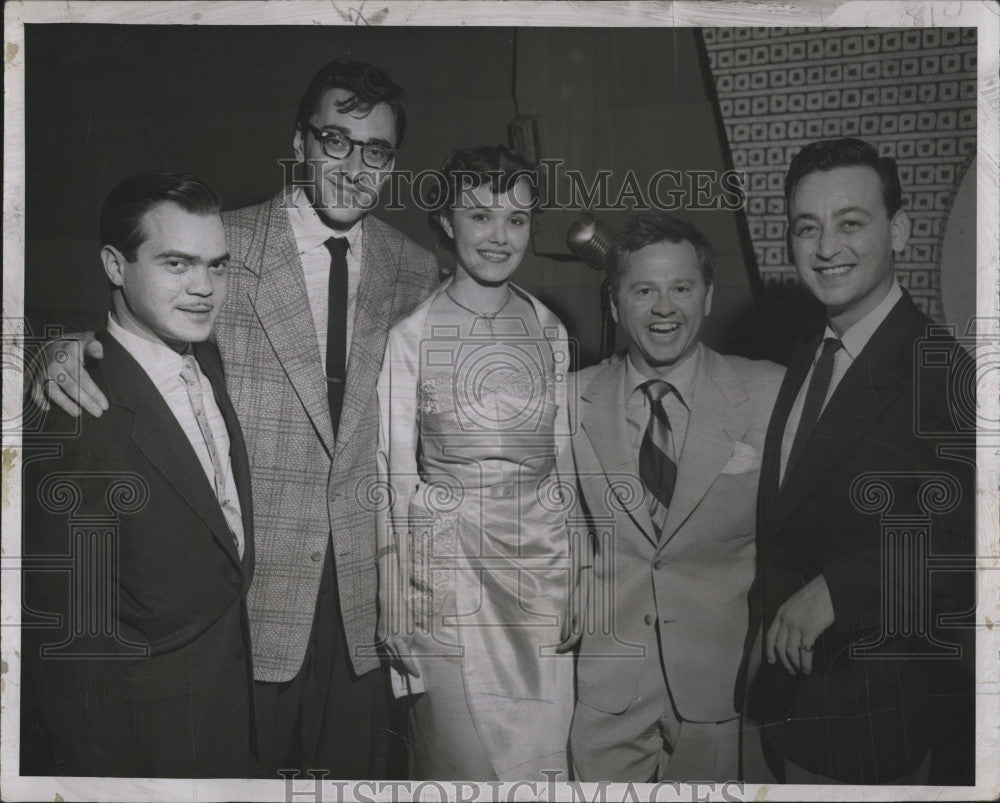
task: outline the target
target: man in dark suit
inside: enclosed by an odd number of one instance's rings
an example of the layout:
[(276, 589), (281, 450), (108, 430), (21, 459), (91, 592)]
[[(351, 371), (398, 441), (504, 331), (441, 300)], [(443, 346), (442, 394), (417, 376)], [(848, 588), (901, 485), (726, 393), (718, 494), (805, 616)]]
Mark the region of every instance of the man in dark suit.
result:
[[(903, 251), (910, 233), (894, 161), (860, 140), (843, 139), (807, 144), (792, 161), (785, 184), (791, 255), (803, 285), (827, 308), (826, 331), (793, 357), (778, 397), (765, 444), (758, 507), (758, 577), (754, 594), (762, 605), (764, 665), (751, 691), (750, 716), (763, 724), (762, 744), (777, 777), (791, 783), (927, 783), (931, 750), (944, 732), (951, 740), (971, 739), (973, 695), (972, 647), (939, 619), (941, 613), (969, 608), (972, 597), (962, 575), (927, 571), (929, 556), (970, 556), (974, 551), (974, 453), (957, 404), (973, 404), (975, 371), (970, 357), (950, 335), (936, 333), (893, 275), (893, 253)], [(920, 356), (933, 351), (935, 362)]]
[[(254, 567), (253, 520), (248, 459), (239, 422), (226, 390), (219, 353), (207, 339), (225, 297), (228, 253), (217, 197), (206, 185), (190, 177), (154, 172), (129, 178), (110, 193), (101, 212), (102, 260), (114, 292), (106, 329), (97, 336), (105, 356), (90, 372), (109, 406), (101, 418), (85, 418), (74, 436), (58, 437), (75, 427), (62, 410), (50, 411), (38, 441), (51, 443), (50, 455), (27, 461), (24, 554), (34, 569), (25, 572), (25, 611), (49, 616), (55, 625), (24, 630), (24, 694), (34, 696), (52, 744), (54, 766), (27, 769), (51, 774), (156, 777), (250, 776), (254, 773), (251, 649), (245, 600)], [(69, 556), (72, 571), (38, 571), (38, 561)]]
[[(383, 778), (399, 769), (388, 769), (389, 720), (387, 683), (375, 651), (377, 585), (375, 515), (365, 484), (374, 478), (378, 419), (375, 389), (389, 328), (408, 313), (438, 282), (434, 256), (368, 213), (395, 164), (406, 123), (401, 90), (381, 68), (341, 58), (326, 65), (314, 77), (301, 98), (292, 145), (302, 174), (270, 200), (223, 215), (231, 256), (229, 299), (219, 315), (215, 333), (234, 403), (246, 434), (256, 511), (257, 567), (248, 599), (253, 644), (261, 759), (272, 774), (280, 769), (327, 770), (331, 778)], [(77, 392), (72, 359), (69, 364), (49, 363), (46, 392), (74, 413), (78, 408), (68, 397), (78, 396), (90, 414), (100, 414), (100, 398), (81, 375), (82, 395)]]

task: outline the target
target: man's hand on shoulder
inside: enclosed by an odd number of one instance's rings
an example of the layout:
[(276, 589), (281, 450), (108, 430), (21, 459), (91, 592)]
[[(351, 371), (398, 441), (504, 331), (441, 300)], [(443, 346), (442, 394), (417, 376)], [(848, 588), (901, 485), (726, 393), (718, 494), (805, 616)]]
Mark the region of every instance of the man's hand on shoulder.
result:
[(91, 332), (70, 334), (63, 338), (49, 342), (42, 349), (39, 359), (41, 370), (35, 377), (31, 389), (31, 399), (41, 410), (48, 410), (53, 403), (73, 417), (79, 416), (81, 407), (94, 417), (99, 417), (108, 407), (107, 399), (83, 366), (85, 358), (103, 359), (103, 347)]

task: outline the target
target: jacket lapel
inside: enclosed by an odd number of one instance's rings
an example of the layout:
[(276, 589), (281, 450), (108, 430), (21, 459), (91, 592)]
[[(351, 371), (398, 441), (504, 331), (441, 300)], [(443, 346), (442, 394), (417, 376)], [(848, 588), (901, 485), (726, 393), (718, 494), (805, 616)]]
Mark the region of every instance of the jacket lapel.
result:
[[(734, 419), (734, 409), (746, 399), (737, 378), (723, 361), (717, 359), (713, 353), (703, 348), (699, 376), (689, 401), (689, 419), (682, 449), (678, 462), (677, 481), (659, 541), (660, 549), (673, 537), (705, 495), (734, 453), (734, 440), (742, 436), (743, 428)], [(740, 432), (730, 432), (735, 425)]]
[[(899, 373), (900, 359), (899, 352), (908, 338), (916, 310), (908, 296), (904, 295), (879, 327), (837, 386), (796, 464), (787, 468), (785, 479), (778, 493), (772, 517), (768, 524), (772, 531), (779, 529), (795, 509), (809, 498), (814, 490), (836, 466), (846, 452), (878, 425), (883, 415), (899, 394), (903, 381)], [(810, 448), (810, 444), (822, 444), (822, 448)]]
[(255, 264), (246, 267), (259, 270), (256, 291), (249, 300), (272, 347), (329, 455), (333, 455), (335, 443), (330, 414), (326, 380), (315, 327), (310, 308), (301, 264), (282, 194), (272, 200), (267, 212), (268, 220), (262, 222), (260, 229), (266, 232), (258, 254), (253, 255)]
[(768, 531), (766, 525), (774, 508), (779, 489), (781, 454), (781, 444), (791, 409), (812, 363), (812, 359), (818, 347), (819, 339), (817, 338), (808, 343), (798, 343), (790, 361), (788, 370), (781, 386), (767, 430), (761, 468), (759, 495), (759, 531), (763, 533)]
[(240, 562), (234, 541), (214, 491), (194, 450), (170, 409), (148, 376), (113, 336), (103, 333), (99, 337), (105, 350), (100, 369), (107, 382), (109, 403), (131, 410), (133, 414), (132, 439), (136, 446), (157, 469), (164, 479), (202, 520), (212, 532), (215, 539), (239, 568)]
[[(389, 328), (394, 320), (396, 277), (399, 265), (399, 253), (392, 249), (383, 235), (382, 224), (370, 216), (363, 223), (361, 272), (359, 288), (357, 293), (344, 399), (336, 452), (340, 452), (351, 439), (361, 419), (368, 416), (376, 404), (376, 385), (384, 355)], [(324, 384), (324, 405), (326, 397)]]
[[(617, 358), (597, 371), (581, 395), (583, 406), (580, 423), (596, 454), (610, 486), (621, 507), (650, 542), (655, 545), (657, 538), (647, 505), (643, 500), (644, 490), (641, 486), (636, 457), (632, 455), (624, 405), (625, 359)], [(623, 487), (623, 475), (627, 476), (633, 488)]]

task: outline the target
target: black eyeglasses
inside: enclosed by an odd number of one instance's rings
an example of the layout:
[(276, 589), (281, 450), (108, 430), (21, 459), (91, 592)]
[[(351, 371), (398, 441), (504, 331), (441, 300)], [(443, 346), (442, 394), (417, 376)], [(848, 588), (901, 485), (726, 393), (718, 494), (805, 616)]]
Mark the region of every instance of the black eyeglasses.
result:
[(373, 169), (380, 169), (385, 167), (393, 160), (396, 149), (380, 142), (365, 142), (352, 139), (342, 132), (337, 130), (326, 130), (320, 129), (310, 124), (305, 124), (319, 142), (325, 154), (331, 158), (340, 159), (347, 158), (353, 151), (355, 146), (360, 146), (362, 159), (366, 166)]

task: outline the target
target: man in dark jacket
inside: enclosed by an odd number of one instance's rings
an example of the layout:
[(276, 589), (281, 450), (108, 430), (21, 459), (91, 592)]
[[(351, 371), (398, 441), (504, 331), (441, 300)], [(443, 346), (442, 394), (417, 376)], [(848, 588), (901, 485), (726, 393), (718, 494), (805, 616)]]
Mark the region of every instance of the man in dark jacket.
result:
[(793, 357), (778, 397), (765, 444), (759, 498), (757, 597), (762, 604), (764, 666), (751, 692), (750, 716), (763, 724), (762, 741), (777, 777), (791, 783), (927, 783), (931, 748), (949, 727), (951, 739), (971, 738), (973, 702), (972, 639), (963, 645), (958, 629), (939, 629), (939, 614), (972, 606), (962, 574), (929, 571), (929, 560), (946, 555), (966, 560), (974, 553), (974, 434), (962, 427), (963, 406), (974, 405), (975, 365), (952, 336), (935, 332), (893, 275), (893, 253), (903, 250), (910, 233), (894, 162), (863, 141), (844, 139), (811, 143), (793, 159), (786, 181), (789, 250), (803, 285), (827, 308), (826, 332)]
[[(251, 654), (246, 599), (254, 568), (253, 521), (248, 460), (240, 425), (226, 390), (219, 353), (207, 340), (226, 293), (228, 253), (217, 196), (196, 178), (153, 172), (129, 178), (111, 192), (101, 212), (102, 260), (112, 288), (113, 308), (100, 335), (104, 358), (90, 372), (109, 402), (103, 416), (74, 422), (60, 410), (50, 411), (35, 445), (50, 440), (52, 457), (30, 459), (25, 468), (24, 597), (27, 612), (48, 616), (52, 626), (24, 629), (24, 694), (34, 697), (52, 744), (54, 766), (34, 768), (51, 774), (144, 777), (246, 777), (255, 773)], [(52, 561), (52, 571), (39, 568), (44, 560)]]

